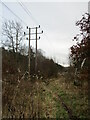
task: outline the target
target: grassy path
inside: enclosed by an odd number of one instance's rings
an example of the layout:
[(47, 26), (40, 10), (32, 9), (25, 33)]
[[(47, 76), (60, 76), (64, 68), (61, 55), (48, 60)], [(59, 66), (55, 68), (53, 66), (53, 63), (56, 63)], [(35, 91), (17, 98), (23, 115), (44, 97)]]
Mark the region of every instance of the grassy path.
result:
[(52, 99), (61, 103), (59, 104), (62, 105), (62, 106), (66, 111), (67, 112), (70, 119), (73, 118), (72, 111), (71, 109), (67, 107), (67, 106), (63, 101), (61, 97), (61, 96), (56, 93), (52, 92), (50, 89), (46, 89), (44, 86), (43, 88), (52, 95)]
[[(56, 115), (54, 114), (56, 118), (72, 118), (73, 120), (73, 116), (75, 118), (87, 118), (88, 116), (88, 94), (87, 96), (85, 89), (86, 91), (85, 85), (84, 88), (76, 87), (72, 84), (72, 81), (71, 83), (67, 83), (65, 82), (63, 77), (62, 77), (56, 80), (50, 80), (50, 82), (45, 83), (41, 82), (41, 85), (40, 85), (44, 91), (45, 94), (44, 94), (44, 98), (47, 97), (45, 98), (49, 97), (49, 102), (51, 99), (54, 103), (53, 107), (54, 108), (56, 107)], [(40, 94), (41, 97), (43, 94)], [(51, 104), (50, 101), (49, 104)], [(54, 105), (56, 104), (56, 105), (55, 107)]]
[(78, 118), (75, 116), (73, 116), (72, 110), (65, 104), (61, 97), (61, 96), (54, 92), (51, 92), (53, 91), (48, 88), (44, 86), (46, 85), (43, 86), (42, 84), (44, 90), (51, 94), (53, 100), (59, 103), (60, 101), (60, 106), (61, 104), (63, 108), (62, 109), (64, 108), (66, 112), (68, 115), (67, 117), (71, 118), (69, 119)]

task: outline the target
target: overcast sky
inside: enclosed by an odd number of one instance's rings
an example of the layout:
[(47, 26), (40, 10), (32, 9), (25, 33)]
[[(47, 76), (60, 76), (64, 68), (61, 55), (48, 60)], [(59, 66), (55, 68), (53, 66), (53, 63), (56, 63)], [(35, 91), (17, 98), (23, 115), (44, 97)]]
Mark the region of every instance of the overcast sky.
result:
[[(50, 58), (53, 58), (54, 60), (62, 65), (67, 66), (69, 65), (69, 61), (68, 58), (70, 51), (70, 49), (69, 49), (74, 43), (72, 40), (73, 38), (79, 31), (78, 27), (74, 26), (76, 21), (81, 19), (83, 14), (87, 12), (88, 10), (88, 2), (23, 2), (23, 4), (27, 7), (30, 12), (30, 17), (17, 2), (11, 3), (12, 2), (8, 2), (6, 3), (5, 3), (11, 10), (25, 22), (28, 26), (33, 27), (38, 26), (39, 24), (41, 25), (41, 29), (39, 31), (43, 30), (45, 32), (41, 35), (41, 38), (38, 42), (38, 49), (42, 49), (45, 53), (46, 56)], [(3, 5), (2, 7), (2, 16), (3, 16), (8, 19), (13, 19), (21, 22), (18, 18), (17, 18), (9, 11)], [(31, 44), (35, 49), (35, 41), (32, 41)], [(23, 21), (22, 23), (25, 30), (26, 25), (23, 24)]]

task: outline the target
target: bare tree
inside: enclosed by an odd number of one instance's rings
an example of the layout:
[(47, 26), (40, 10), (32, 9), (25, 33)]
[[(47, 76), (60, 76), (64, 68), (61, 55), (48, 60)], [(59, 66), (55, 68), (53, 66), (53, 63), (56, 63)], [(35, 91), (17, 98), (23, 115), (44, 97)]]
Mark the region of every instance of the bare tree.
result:
[(19, 22), (16, 22), (12, 20), (11, 22), (10, 20), (5, 22), (4, 22), (2, 27), (3, 33), (2, 31), (3, 37), (2, 43), (4, 47), (6, 46), (9, 48), (7, 49), (12, 49), (14, 53), (16, 51), (17, 52), (19, 48), (18, 48), (20, 44), (20, 43), (22, 40), (23, 39), (22, 32), (23, 27), (22, 26)]
[(13, 25), (13, 26), (16, 31), (16, 53), (18, 50), (18, 45), (19, 47), (21, 40), (22, 42), (23, 37), (22, 32), (23, 34), (22, 30), (23, 28), (19, 22), (15, 22)]

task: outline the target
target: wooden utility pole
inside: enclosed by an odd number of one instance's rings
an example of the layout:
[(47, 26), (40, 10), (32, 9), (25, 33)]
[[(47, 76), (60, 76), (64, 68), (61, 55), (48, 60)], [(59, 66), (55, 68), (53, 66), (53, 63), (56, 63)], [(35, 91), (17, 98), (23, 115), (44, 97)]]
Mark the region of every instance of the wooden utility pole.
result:
[(29, 66), (28, 64), (29, 68), (29, 79), (30, 77), (30, 50), (31, 52), (30, 47), (30, 27), (29, 29)]
[(35, 65), (35, 72), (37, 75), (37, 26), (36, 28), (36, 52)]
[[(37, 34), (42, 34), (43, 32), (43, 31), (39, 33), (37, 33), (37, 29), (40, 28), (40, 24), (39, 27), (36, 27), (36, 54), (35, 58), (36, 56), (35, 61), (35, 74), (37, 74)], [(40, 37), (39, 38), (40, 40)]]
[(14, 44), (13, 37), (11, 35), (12, 44), (13, 52), (15, 52), (14, 48)]
[(18, 30), (16, 30), (16, 53), (18, 49)]
[[(28, 29), (28, 25), (27, 28), (28, 30), (29, 28), (29, 33), (27, 34), (24, 32), (24, 37), (25, 35), (29, 35), (29, 42), (28, 55), (28, 66), (29, 78), (30, 80), (30, 59), (31, 55), (30, 57), (31, 50), (30, 45), (31, 38), (30, 40), (31, 34), (30, 36), (31, 32), (31, 28), (29, 27)], [(28, 38), (27, 37), (27, 39), (28, 39)]]
[[(36, 40), (36, 55), (35, 58), (36, 56), (35, 61), (35, 72), (37, 75), (37, 40), (41, 39), (39, 38), (41, 37), (37, 38), (37, 34), (42, 34), (44, 32), (42, 31), (41, 33), (37, 33), (37, 29), (40, 28), (40, 24), (39, 27), (30, 28), (29, 26), (29, 34), (26, 34), (24, 31), (24, 35), (29, 35), (29, 61), (28, 65), (29, 73), (29, 78), (30, 76), (30, 53), (31, 55), (30, 42), (32, 40)], [(32, 34), (33, 35), (36, 34), (36, 39), (32, 39), (30, 38)], [(32, 28), (33, 29), (36, 29), (36, 32), (35, 33), (31, 33)], [(28, 25), (27, 28), (28, 30)]]

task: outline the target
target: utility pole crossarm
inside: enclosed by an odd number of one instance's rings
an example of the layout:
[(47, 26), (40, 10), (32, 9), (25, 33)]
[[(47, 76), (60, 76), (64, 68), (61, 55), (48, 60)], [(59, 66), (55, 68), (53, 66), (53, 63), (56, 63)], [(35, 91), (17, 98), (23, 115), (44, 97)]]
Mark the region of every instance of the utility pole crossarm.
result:
[[(43, 31), (39, 33), (36, 34), (42, 34), (43, 32)], [(32, 35), (37, 33), (30, 33)], [(24, 32), (25, 35), (30, 35), (28, 34), (27, 34)], [(31, 29), (31, 28), (30, 27), (30, 29)]]

